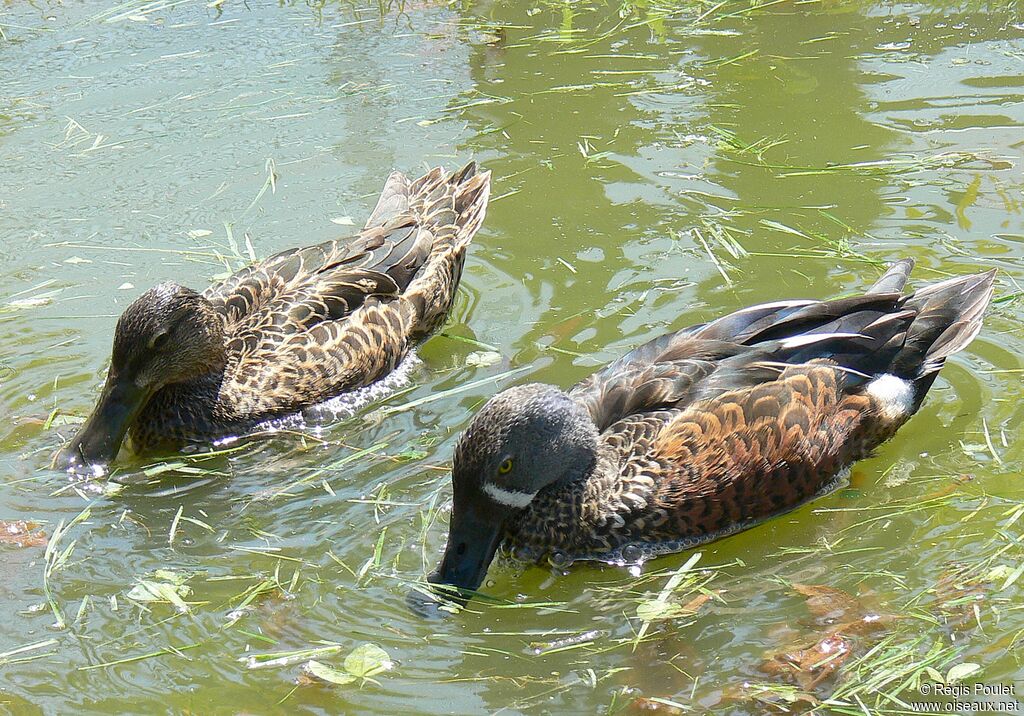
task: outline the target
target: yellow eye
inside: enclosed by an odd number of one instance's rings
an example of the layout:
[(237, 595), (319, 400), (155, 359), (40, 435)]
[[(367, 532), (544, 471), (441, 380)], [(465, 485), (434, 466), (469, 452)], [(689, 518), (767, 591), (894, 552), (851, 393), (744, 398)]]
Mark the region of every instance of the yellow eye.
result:
[(498, 470), (499, 474), (506, 474), (511, 471), (513, 466), (513, 462), (511, 458), (507, 458), (499, 465)]

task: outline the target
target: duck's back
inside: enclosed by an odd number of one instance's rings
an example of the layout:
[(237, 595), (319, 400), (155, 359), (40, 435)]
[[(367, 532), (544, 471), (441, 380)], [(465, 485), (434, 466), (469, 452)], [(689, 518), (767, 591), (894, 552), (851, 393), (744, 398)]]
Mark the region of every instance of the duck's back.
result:
[(153, 398), (134, 433), (138, 443), (190, 440), (203, 439), (266, 419), (294, 412), (386, 377), (404, 359), (413, 345), (441, 325), (452, 305), (468, 247), (484, 216), (489, 194), (489, 172), (480, 173), (472, 163), (451, 175), (438, 168), (412, 182), (399, 172), (391, 174), (365, 228), (356, 236), (285, 251), (244, 269), (203, 292), (224, 321), (227, 363), (223, 375), (186, 385), (170, 385)]
[(918, 408), (946, 357), (964, 348), (977, 333), (992, 292), (993, 273), (953, 279), (909, 295), (899, 295), (913, 262), (896, 263), (865, 295), (830, 301), (788, 301), (752, 307), (657, 339), (634, 350), (579, 384), (570, 394), (587, 408), (601, 432), (598, 467), (588, 481), (541, 494), (518, 528), (521, 540), (541, 547), (545, 542), (581, 554), (601, 554), (633, 543), (661, 552), (712, 539), (789, 509), (834, 486), (839, 472), (889, 438)]

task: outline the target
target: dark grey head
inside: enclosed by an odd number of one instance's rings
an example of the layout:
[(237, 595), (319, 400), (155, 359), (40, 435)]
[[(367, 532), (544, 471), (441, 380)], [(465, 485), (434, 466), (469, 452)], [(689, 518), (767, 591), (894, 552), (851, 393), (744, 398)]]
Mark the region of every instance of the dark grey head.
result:
[(197, 292), (173, 283), (163, 283), (145, 292), (124, 311), (116, 326), (111, 362), (104, 388), (95, 408), (79, 432), (58, 454), (55, 464), (66, 469), (78, 469), (85, 466), (104, 466), (116, 456), (127, 430), (153, 394), (166, 385), (183, 382), (223, 369), (225, 362), (223, 322), (211, 304)]
[(509, 389), (491, 399), (480, 411), (460, 438), (454, 455), (452, 481), (454, 502), (447, 546), (438, 570), (429, 579), (433, 582), (473, 590), (479, 586), (502, 538), (507, 520), (529, 506), (534, 497), (547, 486), (585, 478), (596, 464), (598, 432), (588, 412), (557, 387), (541, 384), (527, 384)]

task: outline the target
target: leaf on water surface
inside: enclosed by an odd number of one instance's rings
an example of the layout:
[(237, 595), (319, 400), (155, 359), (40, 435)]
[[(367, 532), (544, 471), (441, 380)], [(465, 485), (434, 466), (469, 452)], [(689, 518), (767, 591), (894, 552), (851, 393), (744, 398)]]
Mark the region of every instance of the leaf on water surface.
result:
[(184, 575), (169, 570), (159, 569), (153, 573), (154, 578), (169, 582), (176, 585), (182, 585), (187, 581), (190, 575)]
[[(642, 601), (637, 605), (636, 614), (643, 621), (637, 633), (637, 642), (645, 636), (652, 622), (686, 614), (686, 607), (676, 605), (669, 601), (674, 591), (677, 590), (687, 576), (692, 576), (691, 570), (701, 557), (702, 553), (694, 553), (681, 567), (675, 571), (655, 598)], [(697, 604), (697, 609), (706, 599)], [(697, 600), (691, 600), (688, 606)]]
[(188, 585), (165, 581), (161, 582), (152, 580), (141, 580), (126, 594), (128, 598), (138, 602), (167, 602), (173, 604), (179, 611), (188, 612), (190, 607), (182, 600), (192, 592)]
[(981, 671), (982, 667), (979, 664), (971, 662), (964, 662), (951, 667), (947, 673), (945, 679), (945, 684), (954, 684), (967, 678)]
[(0, 520), (0, 544), (22, 547), (43, 546), (47, 544), (48, 539), (37, 523), (29, 522), (22, 520), (8, 521)]
[(1006, 577), (1005, 582), (999, 587), (999, 591), (1004, 591), (1014, 584), (1024, 573), (1024, 562), (1023, 562)]
[(385, 650), (375, 644), (365, 643), (354, 649), (344, 660), (343, 671), (314, 660), (307, 662), (303, 669), (303, 673), (329, 683), (340, 685), (347, 685), (358, 680), (362, 683), (373, 680), (373, 676), (393, 668), (393, 663)]
[(356, 677), (347, 672), (335, 669), (320, 662), (311, 659), (304, 667), (304, 671), (309, 675), (326, 682), (341, 685), (345, 685), (355, 681)]
[(8, 301), (6, 305), (9, 310), (17, 310), (33, 308), (45, 306), (51, 304), (54, 298), (64, 290), (62, 289), (55, 290), (42, 293), (30, 297)]
[(46, 429), (63, 426), (84, 424), (86, 418), (81, 416), (71, 415), (58, 412), (45, 422), (43, 423)]
[(427, 456), (428, 452), (415, 448), (408, 448), (394, 456), (395, 459), (405, 461), (411, 461), (423, 459)]
[(351, 226), (355, 224), (355, 223), (352, 217), (347, 215), (345, 216), (336, 217), (331, 219), (331, 222), (338, 225)]
[(142, 470), (143, 474), (148, 477), (153, 477), (168, 472), (179, 470), (187, 466), (187, 463), (182, 461), (172, 461), (170, 462), (160, 463), (147, 467)]
[(366, 679), (393, 668), (393, 663), (385, 650), (374, 644), (367, 643), (358, 647), (345, 658), (344, 669), (356, 677)]
[(637, 616), (645, 622), (650, 622), (660, 620), (668, 619), (677, 615), (680, 613), (680, 606), (661, 599), (654, 599), (642, 602), (637, 606), (636, 611)]
[(502, 358), (500, 353), (493, 351), (474, 351), (466, 356), (465, 362), (467, 366), (474, 367), (485, 367), (499, 363)]
[(214, 233), (210, 230), (204, 229), (193, 229), (188, 232), (189, 238), (203, 238), (211, 235)]
[(637, 607), (637, 616), (646, 622), (672, 618), (678, 616), (688, 616), (697, 613), (703, 605), (719, 592), (701, 593), (683, 605), (670, 602), (659, 598), (642, 602)]

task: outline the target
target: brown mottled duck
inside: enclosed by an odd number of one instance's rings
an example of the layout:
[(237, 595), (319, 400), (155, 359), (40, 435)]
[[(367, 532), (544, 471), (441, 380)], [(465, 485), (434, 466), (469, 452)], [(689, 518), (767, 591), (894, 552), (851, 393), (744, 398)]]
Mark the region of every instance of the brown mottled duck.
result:
[(566, 392), (547, 384), (527, 384), (508, 389), (486, 403), (457, 442), (452, 473), (454, 501), (445, 553), (430, 581), (464, 590), (478, 589), (501, 542), (536, 558), (555, 551), (576, 559), (629, 559), (691, 547), (735, 532), (790, 509), (835, 487), (843, 470), (891, 437), (918, 409), (947, 357), (965, 348), (978, 333), (993, 290), (994, 272), (953, 278), (905, 295), (902, 291), (914, 262), (905, 259), (894, 264), (866, 294), (828, 301), (794, 300), (758, 305), (656, 339), (633, 350)]
[(127, 432), (137, 450), (175, 446), (235, 434), (265, 420), (295, 412), (379, 380), (395, 369), (414, 345), (443, 323), (452, 305), (468, 247), (484, 217), (489, 195), (490, 172), (479, 172), (473, 163), (450, 175), (438, 167), (412, 182), (399, 172), (391, 174), (364, 229), (355, 236), (283, 252), (248, 267), (200, 293), (171, 282), (150, 289), (128, 306), (117, 323), (107, 378), (97, 404), (79, 432), (57, 453), (56, 464), (63, 468), (101, 472), (115, 458)]

